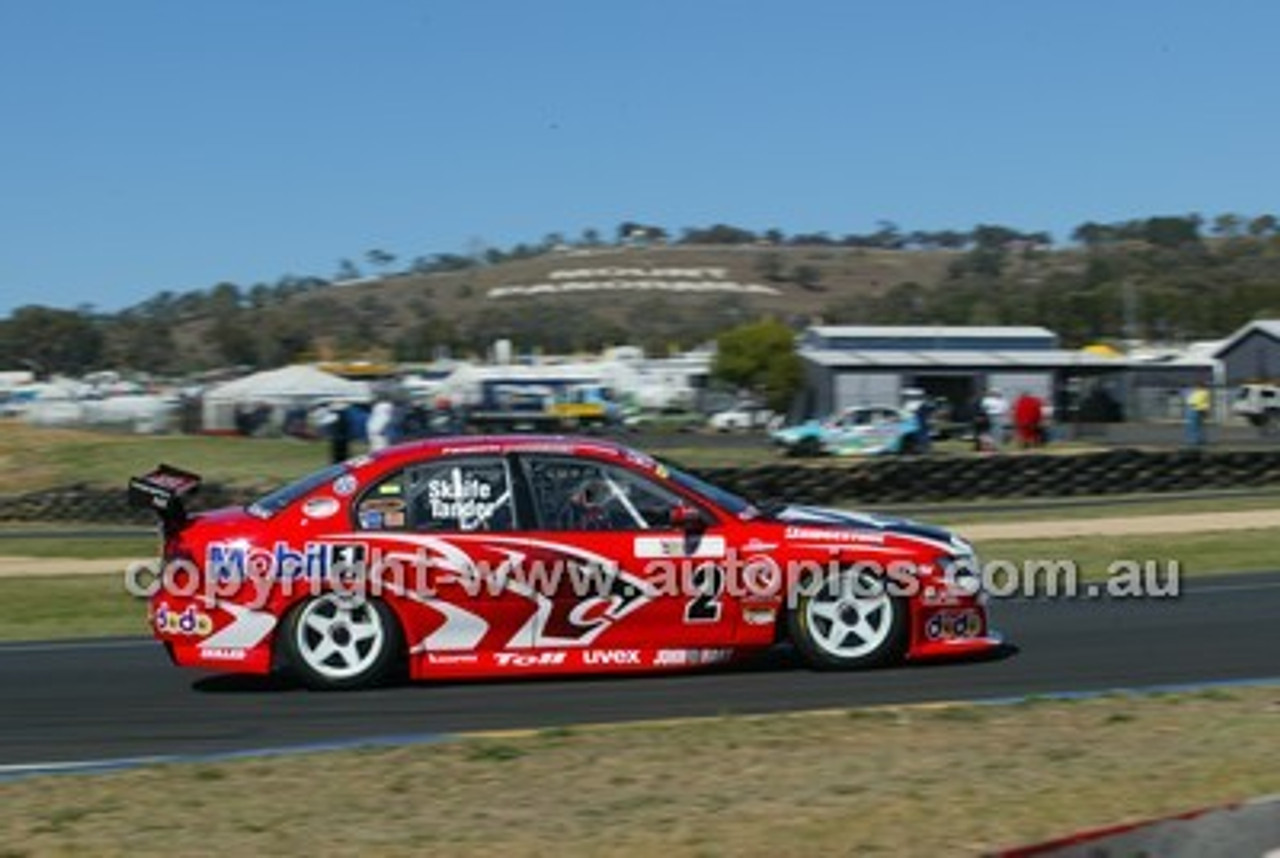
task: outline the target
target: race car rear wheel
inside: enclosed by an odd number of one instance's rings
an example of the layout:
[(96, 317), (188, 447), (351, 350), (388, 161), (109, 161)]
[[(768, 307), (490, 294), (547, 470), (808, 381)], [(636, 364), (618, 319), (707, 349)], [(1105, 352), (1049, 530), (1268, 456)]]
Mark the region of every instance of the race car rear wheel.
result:
[(820, 579), (814, 579), (804, 584), (788, 617), (791, 640), (809, 665), (822, 669), (849, 669), (874, 667), (899, 661), (906, 650), (908, 627), (908, 608), (905, 600), (888, 592), (882, 578), (857, 568), (843, 570)]
[(284, 626), (282, 639), (283, 653), (287, 665), (307, 687), (321, 690), (353, 689), (372, 686), (386, 680), (398, 662), (402, 648), (400, 627), (393, 613), (383, 602), (360, 595), (329, 592), (312, 597), (300, 604), (291, 612)]

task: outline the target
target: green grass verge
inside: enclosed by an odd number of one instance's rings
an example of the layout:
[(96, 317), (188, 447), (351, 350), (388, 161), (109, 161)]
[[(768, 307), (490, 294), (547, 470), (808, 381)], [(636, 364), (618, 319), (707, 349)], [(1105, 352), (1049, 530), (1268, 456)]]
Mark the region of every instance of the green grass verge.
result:
[[(599, 727), (577, 727), (471, 739), (454, 744), (159, 766), (110, 775), (48, 777), (0, 785), (0, 839), (9, 854), (202, 855), (211, 845), (228, 854), (312, 855), (320, 843), (326, 855), (611, 855), (616, 856), (969, 855), (1057, 837), (1081, 829), (1150, 818), (1280, 791), (1273, 750), (1280, 742), (1280, 688), (1258, 688), (1164, 696), (1112, 697), (1076, 702), (1042, 701), (1004, 707), (894, 708)], [(154, 797), (176, 797), (158, 818)]]
[(1177, 561), (1183, 575), (1200, 575), (1231, 572), (1276, 570), (1279, 566), (1276, 547), (1280, 544), (1280, 528), (1238, 531), (1115, 537), (1099, 536), (1066, 539), (994, 540), (981, 542), (975, 546), (982, 561), (1001, 560), (1021, 564), (1027, 561), (1069, 559), (1078, 564), (1087, 579), (1097, 580), (1105, 576), (1109, 565), (1118, 560), (1157, 561), (1163, 565), (1172, 559)]
[(975, 502), (971, 506), (1006, 505), (1012, 508), (997, 510), (965, 510), (966, 504), (950, 504), (933, 507), (912, 507), (912, 515), (952, 527), (983, 523), (1093, 519), (1275, 509), (1280, 509), (1280, 490), (1273, 489), (1257, 493), (1251, 491), (1247, 494), (1226, 492), (1208, 493), (1195, 497), (1128, 496), (1123, 503), (1099, 502), (1106, 499), (1092, 498), (1087, 501), (1069, 500), (1020, 509), (1017, 500)]
[(125, 593), (122, 574), (32, 578), (0, 578), (0, 640), (34, 640), (119, 635), (142, 635), (148, 633), (145, 602)]
[(150, 558), (156, 556), (159, 549), (157, 537), (100, 538), (54, 537), (25, 537), (0, 538), (0, 556), (13, 557), (95, 559), (113, 558), (130, 559)]

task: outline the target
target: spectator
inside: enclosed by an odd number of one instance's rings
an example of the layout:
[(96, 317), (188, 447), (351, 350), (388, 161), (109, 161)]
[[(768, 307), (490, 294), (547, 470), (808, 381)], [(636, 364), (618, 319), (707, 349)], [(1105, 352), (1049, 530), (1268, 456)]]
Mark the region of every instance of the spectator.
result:
[(332, 463), (336, 464), (344, 461), (349, 458), (351, 434), (350, 419), (347, 404), (337, 401), (329, 404), (319, 422), (321, 429), (328, 434), (330, 446), (330, 458)]
[(304, 439), (307, 435), (307, 412), (305, 407), (298, 405), (288, 408), (285, 412), (282, 430), (284, 435)]
[(395, 433), (395, 407), (387, 396), (380, 395), (371, 410), (366, 429), (369, 441), (369, 447), (371, 451), (378, 451), (390, 446), (393, 441)]
[(914, 413), (915, 423), (914, 437), (915, 441), (915, 451), (922, 455), (930, 453), (931, 448), (932, 432), (931, 419), (935, 409), (933, 401), (926, 397), (917, 406)]
[(425, 437), (431, 433), (431, 422), (430, 415), (427, 410), (422, 404), (414, 403), (406, 409), (400, 423), (400, 429), (401, 437), (408, 439), (413, 439)]
[(976, 453), (992, 449), (992, 441), (991, 437), (992, 425), (990, 415), (985, 406), (986, 397), (980, 396), (973, 402), (971, 418), (972, 422), (973, 448)]
[(237, 403), (234, 408), (234, 424), (237, 435), (248, 437), (252, 434), (252, 416), (248, 407), (242, 403)]
[(1209, 390), (1201, 381), (1192, 387), (1186, 398), (1186, 406), (1185, 410), (1187, 442), (1194, 447), (1202, 447), (1207, 443), (1206, 431), (1206, 425), (1211, 405), (1211, 395)]
[(1043, 442), (1044, 405), (1041, 399), (1033, 394), (1023, 391), (1015, 402), (1014, 407), (1014, 424), (1018, 443), (1022, 450), (1040, 446)]
[(981, 407), (986, 412), (990, 422), (990, 433), (993, 445), (996, 449), (1008, 442), (1010, 416), (1008, 403), (1001, 391), (997, 389), (991, 389), (982, 400)]

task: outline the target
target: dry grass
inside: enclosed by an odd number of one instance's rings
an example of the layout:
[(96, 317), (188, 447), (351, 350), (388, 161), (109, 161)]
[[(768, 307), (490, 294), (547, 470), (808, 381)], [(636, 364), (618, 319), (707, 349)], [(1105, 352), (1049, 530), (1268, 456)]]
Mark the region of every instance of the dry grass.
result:
[(1088, 826), (1138, 819), (1280, 791), (1274, 752), (1280, 741), (1280, 688), (1265, 688), (1139, 698), (1106, 698), (1083, 702), (1032, 702), (1006, 707), (908, 708), (545, 731), (534, 735), (493, 736), (448, 745), (332, 753), (318, 756), (162, 766), (110, 776), (61, 776), (0, 785), (0, 839), (9, 854), (245, 854), (410, 855), (430, 850), (451, 855), (914, 855), (967, 854), (1050, 837)]
[(0, 427), (0, 493), (16, 493), (76, 483), (119, 487), (122, 491), (130, 477), (151, 469), (162, 460), (199, 472), (211, 481), (241, 485), (273, 486), (327, 465), (329, 452), (326, 444), (288, 439), (253, 439), (183, 435), (147, 436), (81, 430), (34, 427), (8, 419)]

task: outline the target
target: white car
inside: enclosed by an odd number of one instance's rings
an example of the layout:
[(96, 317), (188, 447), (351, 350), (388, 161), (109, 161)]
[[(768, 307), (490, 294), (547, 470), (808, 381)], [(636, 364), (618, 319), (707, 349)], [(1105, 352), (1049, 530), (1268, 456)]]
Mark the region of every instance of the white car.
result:
[(1267, 435), (1280, 430), (1280, 386), (1267, 384), (1245, 384), (1239, 388), (1231, 405), (1232, 412), (1243, 417)]
[(775, 419), (774, 413), (766, 409), (736, 407), (716, 413), (709, 418), (707, 425), (713, 431), (725, 433), (739, 431), (768, 428)]

